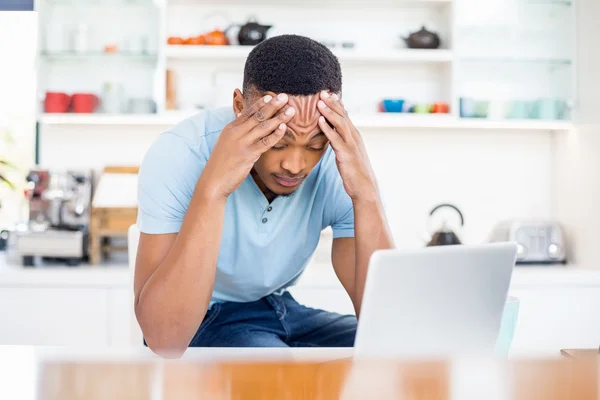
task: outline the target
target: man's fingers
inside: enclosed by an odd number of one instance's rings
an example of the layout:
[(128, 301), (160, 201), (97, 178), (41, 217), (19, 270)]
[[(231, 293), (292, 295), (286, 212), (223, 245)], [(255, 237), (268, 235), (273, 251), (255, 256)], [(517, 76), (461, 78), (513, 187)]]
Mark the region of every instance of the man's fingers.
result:
[[(352, 134), (356, 142), (362, 142), (362, 138), (358, 130), (355, 126), (352, 121), (348, 116), (348, 112), (345, 108), (343, 101), (337, 94), (334, 94), (330, 97), (334, 104), (338, 104), (341, 108), (341, 115), (345, 115), (346, 122), (349, 127)], [(335, 110), (335, 107), (329, 107)]]
[(320, 115), (318, 123), (322, 131), (328, 139), (331, 144), (333, 148), (336, 152), (343, 150), (346, 144), (340, 135), (335, 130), (331, 128), (324, 117)]
[[(322, 101), (337, 114), (347, 119), (347, 114), (345, 109), (338, 95), (334, 93), (335, 94), (330, 94), (326, 91), (322, 91), (320, 96)], [(350, 121), (345, 121), (348, 122)]]
[(247, 139), (250, 143), (254, 143), (261, 140), (266, 136), (270, 134), (278, 128), (282, 123), (285, 124), (291, 120), (297, 111), (291, 107), (287, 107), (287, 108), (270, 119), (265, 121), (262, 121), (250, 131), (247, 135)]
[(249, 106), (244, 108), (244, 110), (238, 114), (236, 119), (233, 123), (237, 126), (242, 124), (254, 116), (255, 113), (261, 109), (272, 100), (272, 95), (267, 95), (262, 97)]
[(286, 94), (281, 93), (275, 97), (268, 95), (263, 97), (250, 106), (249, 108), (245, 108), (240, 117), (238, 118), (240, 121), (237, 125), (238, 129), (246, 133), (262, 123), (272, 118), (281, 109), (287, 104), (288, 98)]
[(256, 160), (263, 153), (271, 148), (282, 138), (285, 133), (287, 129), (287, 125), (285, 123), (281, 123), (278, 127), (268, 135), (264, 136), (250, 147), (253, 155)]
[[(320, 112), (331, 124), (346, 143), (350, 144), (354, 142), (350, 126), (347, 122), (347, 118), (343, 112), (341, 114), (335, 111), (326, 104), (323, 100), (318, 100), (318, 108)], [(331, 99), (328, 96), (327, 99)], [(323, 97), (323, 94), (320, 95)]]

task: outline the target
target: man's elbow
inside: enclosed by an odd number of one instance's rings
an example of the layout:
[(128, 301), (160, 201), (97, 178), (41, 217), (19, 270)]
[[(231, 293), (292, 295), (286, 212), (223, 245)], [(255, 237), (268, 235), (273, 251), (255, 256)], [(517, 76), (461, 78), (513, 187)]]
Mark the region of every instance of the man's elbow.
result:
[(152, 352), (164, 358), (175, 359), (181, 358), (187, 349), (188, 343), (174, 337), (174, 332), (170, 331), (166, 331), (157, 326), (155, 322), (151, 323), (145, 322), (145, 318), (141, 317), (139, 307), (136, 306), (135, 312), (137, 320), (142, 332), (145, 342)]
[(184, 354), (188, 346), (182, 346), (178, 344), (172, 343), (166, 342), (168, 341), (153, 340), (146, 338), (146, 342), (151, 351), (161, 357), (168, 359), (180, 359)]

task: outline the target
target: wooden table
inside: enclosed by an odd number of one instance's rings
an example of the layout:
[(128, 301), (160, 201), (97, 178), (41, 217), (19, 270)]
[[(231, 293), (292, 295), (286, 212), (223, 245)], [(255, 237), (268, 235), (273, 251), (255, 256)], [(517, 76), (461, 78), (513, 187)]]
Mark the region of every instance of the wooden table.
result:
[(329, 361), (212, 361), (204, 362), (197, 360), (170, 361), (148, 359), (139, 361), (125, 361), (45, 360), (40, 366), (38, 398), (45, 400), (106, 399), (151, 400), (226, 399), (353, 399), (502, 400), (577, 400), (598, 399), (598, 370), (596, 361), (564, 359), (501, 361), (487, 360), (424, 361), (404, 362), (389, 360), (360, 360), (344, 359)]
[(561, 350), (561, 355), (562, 355), (568, 358), (575, 359), (597, 358), (600, 357), (600, 351), (597, 347), (593, 349), (565, 349)]

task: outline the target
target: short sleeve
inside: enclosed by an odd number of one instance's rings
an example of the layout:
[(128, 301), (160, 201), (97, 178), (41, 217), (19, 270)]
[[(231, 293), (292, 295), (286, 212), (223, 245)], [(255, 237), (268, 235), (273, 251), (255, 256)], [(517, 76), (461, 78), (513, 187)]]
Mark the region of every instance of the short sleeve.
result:
[(354, 237), (354, 210), (352, 201), (345, 189), (335, 161), (335, 155), (330, 147), (322, 161), (322, 167), (326, 169), (325, 174), (325, 178), (323, 182), (324, 188), (327, 193), (326, 218), (332, 228), (333, 238), (339, 238)]
[(333, 238), (339, 238), (354, 237), (354, 211), (351, 199), (346, 192), (340, 179), (339, 184), (336, 188), (336, 194), (333, 198), (335, 199), (334, 210), (335, 208), (334, 219), (332, 225)]
[(208, 159), (200, 153), (192, 150), (189, 144), (182, 138), (171, 132), (161, 134), (147, 152), (140, 167), (138, 185), (138, 212), (137, 225), (141, 232), (149, 234), (166, 234), (179, 232), (197, 181)]

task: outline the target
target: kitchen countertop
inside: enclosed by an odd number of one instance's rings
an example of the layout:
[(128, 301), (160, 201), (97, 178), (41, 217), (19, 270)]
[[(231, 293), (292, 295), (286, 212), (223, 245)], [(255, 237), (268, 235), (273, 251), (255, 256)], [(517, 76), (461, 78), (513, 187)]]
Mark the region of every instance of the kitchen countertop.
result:
[[(291, 347), (283, 348), (241, 348), (188, 348), (181, 360), (212, 362), (219, 361), (270, 360), (310, 361), (327, 361), (348, 359), (354, 357), (354, 348), (295, 348)], [(76, 361), (84, 359), (99, 362), (107, 360), (115, 361), (139, 360), (163, 360), (160, 356), (156, 355), (148, 348), (144, 346), (130, 347), (99, 347), (95, 348), (85, 347), (50, 346), (0, 345), (0, 364), (10, 356), (25, 359), (33, 357), (39, 360), (47, 360)], [(535, 357), (554, 358), (561, 357), (561, 348), (551, 352), (530, 352), (513, 349), (510, 358), (514, 359)]]
[[(112, 370), (127, 373), (118, 369), (124, 366), (164, 362), (161, 358), (144, 347), (126, 348), (104, 347), (88, 347), (74, 348), (70, 347), (22, 346), (0, 346), (0, 399), (21, 399), (33, 400), (43, 397), (38, 394), (41, 368), (44, 364), (71, 364), (80, 365), (79, 369), (81, 373), (85, 367), (110, 364)], [(255, 362), (259, 361), (296, 362), (322, 362), (347, 359), (353, 356), (353, 348), (211, 348), (195, 348), (187, 350), (181, 360), (185, 362), (192, 362), (196, 365), (219, 362)], [(48, 397), (67, 399), (84, 397)], [(131, 398), (125, 395), (118, 398)], [(144, 396), (132, 398), (149, 398)], [(104, 398), (114, 398), (114, 396), (109, 396)], [(136, 379), (140, 377), (134, 373)]]
[(556, 398), (552, 395), (560, 392), (562, 398), (586, 399), (597, 393), (598, 381), (597, 364), (586, 362), (574, 363), (559, 356), (515, 359), (509, 361), (479, 358), (440, 360), (398, 360), (365, 358), (353, 359), (353, 349), (190, 349), (183, 358), (183, 362), (163, 360), (141, 349), (121, 350), (94, 348), (83, 349), (0, 346), (0, 398), (23, 399), (129, 398), (134, 399), (240, 398), (252, 395), (262, 398), (370, 398), (375, 393), (377, 398), (443, 399), (516, 398)]
[[(132, 286), (132, 272), (125, 262), (93, 266), (83, 264), (79, 267), (49, 266), (33, 268), (25, 268), (19, 265), (7, 263), (5, 256), (0, 253), (0, 286), (25, 287), (39, 286), (50, 287), (111, 287), (115, 288)], [(514, 271), (512, 285), (523, 286), (536, 285), (557, 286), (600, 286), (600, 269), (589, 269), (572, 266), (557, 266), (553, 267), (533, 266), (519, 266)], [(324, 289), (336, 289), (342, 288), (331, 266), (326, 264), (311, 264), (307, 269), (296, 286), (305, 288)]]
[[(291, 348), (188, 348), (181, 360), (210, 362), (219, 361), (237, 361), (261, 359), (266, 361), (271, 360), (312, 361), (327, 361), (351, 358), (354, 353), (354, 348)], [(18, 354), (24, 357), (30, 357), (34, 356), (38, 359), (45, 360), (77, 361), (83, 359), (90, 361), (121, 360), (161, 360), (163, 359), (144, 346), (132, 347), (108, 347), (98, 348), (55, 346), (6, 346), (0, 345), (0, 358), (3, 353)]]

